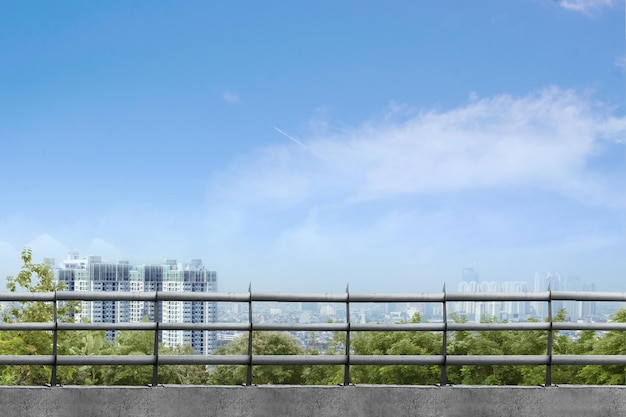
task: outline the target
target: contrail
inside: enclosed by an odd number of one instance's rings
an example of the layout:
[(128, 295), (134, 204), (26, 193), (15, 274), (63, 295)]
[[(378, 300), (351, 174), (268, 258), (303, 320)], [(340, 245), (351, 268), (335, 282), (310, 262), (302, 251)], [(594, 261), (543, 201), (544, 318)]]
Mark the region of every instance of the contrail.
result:
[(274, 127), (275, 130), (289, 139), (317, 157), (327, 162), (329, 162), (326, 158), (316, 152), (312, 149), (293, 137), (277, 127)]

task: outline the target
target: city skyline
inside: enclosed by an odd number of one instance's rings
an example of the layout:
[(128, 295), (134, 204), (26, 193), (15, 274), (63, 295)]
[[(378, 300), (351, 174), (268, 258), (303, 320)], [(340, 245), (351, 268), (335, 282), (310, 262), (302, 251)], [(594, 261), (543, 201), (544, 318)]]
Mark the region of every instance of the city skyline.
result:
[(434, 292), (457, 282), (466, 266), (479, 265), (485, 281), (531, 281), (535, 273), (551, 271), (596, 283), (599, 290), (626, 291), (626, 154), (624, 1), (612, 0), (408, 2), (387, 5), (371, 1), (292, 4), (276, 1), (240, 4), (211, 4), (193, 0), (177, 5), (166, 1), (41, 4), (0, 4), (0, 44), (5, 55), (0, 70), (0, 178), (0, 286), (19, 271), (21, 249), (31, 247), (35, 261), (47, 257), (62, 259), (69, 250), (137, 263), (158, 263), (167, 258), (202, 258), (211, 269), (220, 272), (220, 289), (245, 292), (249, 284), (262, 291), (343, 292), (347, 284), (356, 292)]
[[(539, 292), (551, 289), (556, 290), (585, 291), (597, 291), (596, 283), (571, 274), (563, 274), (558, 271), (536, 271), (532, 278), (513, 281), (506, 279), (481, 278), (479, 266), (475, 265), (461, 268), (458, 279), (444, 284), (456, 285), (456, 289), (460, 292), (476, 292), (503, 291), (499, 286), (509, 286), (505, 291), (522, 292)], [(111, 264), (126, 264), (133, 268), (148, 266), (177, 265), (179, 269), (185, 265), (192, 265), (195, 261), (205, 269), (201, 259), (192, 259), (190, 263), (182, 263), (170, 257), (159, 262), (144, 262), (138, 261), (132, 262), (123, 258), (113, 260), (104, 258), (100, 255), (95, 254), (81, 255), (80, 251), (71, 250), (67, 252), (66, 257), (60, 261), (56, 258), (47, 257), (42, 259), (42, 263), (47, 263), (55, 271), (62, 269), (85, 268), (89, 259), (95, 258), (100, 262)], [(228, 288), (224, 292), (242, 292), (244, 289)], [(280, 292), (291, 292), (286, 289)], [(499, 288), (493, 290), (494, 285)], [(569, 283), (571, 281), (577, 284)]]

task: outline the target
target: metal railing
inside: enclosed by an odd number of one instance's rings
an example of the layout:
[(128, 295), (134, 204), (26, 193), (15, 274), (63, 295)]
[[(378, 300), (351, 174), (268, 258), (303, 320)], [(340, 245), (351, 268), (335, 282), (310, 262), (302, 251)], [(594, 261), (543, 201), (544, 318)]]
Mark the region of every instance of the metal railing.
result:
[[(244, 293), (140, 292), (80, 292), (66, 291), (34, 293), (8, 292), (0, 293), (0, 302), (53, 302), (54, 322), (34, 323), (0, 323), (0, 331), (46, 331), (52, 333), (52, 355), (0, 355), (0, 365), (46, 365), (52, 367), (51, 386), (57, 385), (57, 367), (91, 365), (149, 365), (153, 367), (152, 386), (158, 385), (159, 365), (247, 365), (247, 385), (252, 385), (252, 367), (258, 365), (344, 365), (343, 385), (350, 385), (350, 366), (355, 365), (394, 365), (439, 366), (441, 370), (440, 385), (447, 385), (447, 366), (480, 365), (546, 365), (546, 386), (552, 385), (552, 367), (556, 365), (626, 365), (626, 355), (553, 355), (553, 331), (564, 330), (626, 331), (626, 323), (578, 323), (554, 321), (552, 307), (553, 301), (589, 301), (626, 302), (626, 292), (581, 292), (559, 291), (513, 293), (468, 293), (446, 292), (445, 288), (441, 293), (391, 294), (356, 294), (348, 292), (342, 294), (280, 293), (249, 292)], [(547, 331), (546, 355), (449, 355), (447, 345), (450, 332), (459, 331)], [(58, 332), (73, 330), (125, 330), (154, 332), (154, 347), (152, 355), (58, 355)], [(252, 349), (253, 331), (332, 331), (346, 333), (343, 354), (333, 355), (254, 355)], [(159, 332), (166, 330), (248, 331), (248, 355), (160, 355), (159, 350)], [(351, 353), (351, 333), (370, 331), (425, 331), (442, 333), (441, 355), (356, 355)], [(72, 301), (139, 301), (155, 303), (154, 321), (126, 323), (88, 323), (62, 322), (57, 316), (59, 303)], [(547, 320), (543, 322), (477, 323), (449, 321), (447, 312), (449, 302), (494, 302), (547, 302)], [(346, 309), (345, 323), (253, 323), (253, 302), (309, 302), (342, 303)], [(244, 323), (158, 323), (158, 306), (160, 301), (220, 302), (248, 303), (248, 321)], [(390, 324), (352, 323), (350, 315), (351, 303), (439, 303), (442, 308), (442, 322)]]

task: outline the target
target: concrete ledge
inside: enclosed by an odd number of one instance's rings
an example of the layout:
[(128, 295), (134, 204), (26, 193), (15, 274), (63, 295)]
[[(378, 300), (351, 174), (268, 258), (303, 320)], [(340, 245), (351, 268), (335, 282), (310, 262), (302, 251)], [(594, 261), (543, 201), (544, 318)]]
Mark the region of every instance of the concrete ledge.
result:
[(585, 416), (626, 417), (626, 386), (499, 387), (483, 386), (459, 386), (447, 387), (425, 386), (374, 386), (364, 385), (344, 387), (334, 386), (253, 386), (249, 387), (201, 386), (176, 386), (157, 387), (87, 387), (77, 386), (55, 387), (0, 387), (0, 415), (15, 417), (38, 416), (62, 417), (117, 416), (189, 417), (228, 416), (296, 416), (300, 417), (351, 416), (365, 417), (404, 416), (547, 416)]

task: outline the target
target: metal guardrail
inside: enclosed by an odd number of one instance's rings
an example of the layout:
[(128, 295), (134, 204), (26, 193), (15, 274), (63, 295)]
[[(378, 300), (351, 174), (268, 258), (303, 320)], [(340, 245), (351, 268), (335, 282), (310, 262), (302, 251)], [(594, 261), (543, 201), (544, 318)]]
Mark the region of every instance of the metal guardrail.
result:
[[(446, 292), (445, 287), (442, 293), (393, 294), (354, 294), (347, 291), (343, 294), (279, 293), (251, 292), (244, 293), (133, 292), (79, 292), (67, 291), (32, 293), (8, 292), (0, 293), (0, 302), (52, 302), (54, 309), (54, 321), (42, 323), (0, 323), (0, 330), (47, 331), (53, 335), (52, 355), (0, 355), (0, 365), (46, 365), (52, 367), (51, 386), (57, 385), (57, 366), (108, 365), (149, 365), (153, 367), (152, 386), (158, 385), (158, 369), (160, 365), (247, 365), (247, 385), (252, 385), (252, 367), (256, 365), (344, 365), (344, 385), (350, 385), (350, 365), (423, 365), (441, 367), (440, 385), (447, 385), (447, 366), (480, 365), (546, 365), (546, 386), (551, 385), (552, 365), (626, 365), (626, 355), (553, 355), (553, 332), (560, 330), (608, 330), (626, 331), (626, 323), (581, 323), (555, 322), (552, 312), (552, 301), (595, 301), (626, 302), (626, 292), (582, 292), (558, 291), (511, 293), (470, 293)], [(248, 323), (163, 323), (158, 321), (130, 323), (76, 323), (60, 321), (57, 316), (59, 303), (69, 301), (141, 301), (154, 303), (155, 309), (154, 317), (158, 319), (158, 301), (220, 302), (242, 302), (248, 304)], [(154, 331), (154, 349), (152, 355), (105, 355), (99, 356), (57, 355), (58, 332), (73, 330), (141, 330)], [(447, 353), (448, 332), (461, 331), (499, 331), (503, 330), (528, 331), (534, 330), (547, 331), (546, 355), (451, 355)], [(253, 355), (252, 350), (253, 331), (326, 331), (345, 332), (345, 349), (343, 355)], [(159, 355), (159, 330), (197, 330), (220, 331), (228, 330), (248, 332), (248, 355)], [(429, 331), (443, 333), (441, 355), (355, 355), (351, 353), (351, 333), (366, 331)], [(447, 313), (447, 303), (464, 301), (531, 301), (547, 303), (548, 316), (546, 322), (502, 323), (464, 323), (450, 322)], [(346, 308), (346, 323), (253, 323), (253, 302), (314, 302), (343, 303)], [(350, 316), (350, 303), (387, 303), (392, 302), (440, 303), (442, 307), (442, 323), (365, 324), (352, 323)]]

